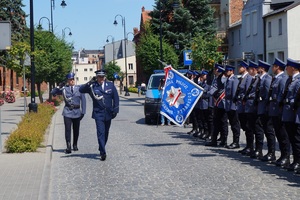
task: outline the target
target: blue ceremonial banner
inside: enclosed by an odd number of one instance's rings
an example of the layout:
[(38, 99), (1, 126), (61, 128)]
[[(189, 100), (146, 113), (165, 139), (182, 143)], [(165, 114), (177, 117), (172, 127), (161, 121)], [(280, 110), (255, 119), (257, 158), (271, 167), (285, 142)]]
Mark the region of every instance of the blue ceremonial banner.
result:
[(170, 65), (165, 68), (166, 77), (165, 84), (164, 88), (162, 92), (162, 103), (160, 113), (169, 119), (174, 123), (179, 126), (183, 126), (187, 118), (203, 93), (203, 89), (198, 85), (174, 69)]

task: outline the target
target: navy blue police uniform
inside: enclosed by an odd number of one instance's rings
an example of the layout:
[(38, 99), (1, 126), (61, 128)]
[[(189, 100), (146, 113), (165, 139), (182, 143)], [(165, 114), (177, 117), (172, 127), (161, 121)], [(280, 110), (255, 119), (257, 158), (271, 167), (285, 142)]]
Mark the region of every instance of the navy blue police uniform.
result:
[[(255, 130), (256, 128), (255, 137), (256, 151), (252, 157), (261, 159), (263, 161), (275, 161), (276, 157), (275, 156), (275, 133), (273, 127), (271, 118), (268, 116), (268, 112), (267, 105), (269, 100), (268, 96), (271, 84), (272, 78), (267, 72), (271, 66), (270, 64), (263, 61), (259, 60), (257, 65), (265, 70), (259, 77), (260, 81), (256, 88), (256, 92), (255, 101), (257, 104), (257, 113), (258, 117), (256, 123)], [(267, 142), (268, 150), (267, 154), (262, 157), (261, 155), (264, 141), (264, 135), (266, 136)]]
[[(228, 76), (225, 86), (225, 108), (231, 128), (233, 135), (233, 142), (229, 145), (226, 147), (229, 149), (235, 149), (240, 147), (239, 145), (240, 129), (240, 125), (238, 117), (237, 110), (236, 102), (234, 101), (235, 93), (236, 93), (239, 81), (237, 77), (236, 77), (233, 72), (229, 78)], [(226, 65), (225, 71), (234, 71), (235, 67), (228, 65)]]
[(239, 82), (236, 93), (235, 94), (234, 101), (236, 102), (237, 108), (238, 117), (240, 122), (241, 129), (245, 132), (246, 138), (246, 147), (238, 152), (244, 155), (245, 155), (251, 151), (250, 147), (249, 147), (247, 139), (250, 131), (247, 127), (247, 115), (245, 111), (245, 106), (243, 102), (243, 98), (245, 97), (246, 90), (246, 86), (248, 83), (250, 84), (252, 80), (252, 76), (247, 72), (248, 66), (249, 66), (247, 62), (243, 61), (242, 60), (239, 64), (240, 69), (241, 68), (245, 68), (245, 72), (243, 74), (239, 74), (242, 76), (239, 78)]
[[(246, 147), (249, 147), (243, 152), (241, 152), (245, 155), (250, 156), (254, 151), (254, 147), (253, 147), (255, 131), (254, 126), (255, 128), (255, 124), (257, 117), (257, 107), (254, 102), (256, 90), (256, 87), (259, 81), (258, 73), (252, 78), (251, 82), (246, 82), (246, 86), (245, 91), (246, 91), (242, 100), (245, 110), (245, 112), (247, 116), (247, 120), (246, 124), (248, 132), (246, 132)], [(256, 69), (258, 68), (258, 64), (252, 61), (249, 61), (249, 69), (254, 68), (252, 69)]]
[(275, 75), (272, 79), (271, 86), (269, 92), (269, 100), (268, 113), (272, 120), (274, 131), (278, 142), (281, 155), (278, 160), (274, 163), (278, 166), (283, 167), (288, 167), (286, 166), (290, 164), (290, 144), (288, 135), (284, 126), (281, 120), (282, 116), (282, 108), (279, 107), (281, 101), (282, 103), (282, 95), (280, 95), (284, 93), (285, 84), (288, 78), (288, 77), (284, 72), (286, 65), (284, 62), (277, 58), (276, 58), (273, 64), (273, 68), (278, 67), (277, 71), (279, 71), (275, 73)]
[[(88, 93), (91, 97), (93, 101), (93, 107), (92, 118), (95, 120), (97, 132), (97, 136), (100, 154), (100, 160), (104, 161), (106, 158), (106, 151), (105, 147), (108, 140), (110, 125), (111, 127), (111, 120), (116, 117), (116, 116), (119, 111), (119, 98), (118, 93), (113, 83), (109, 81), (105, 80), (101, 83), (100, 81), (96, 81), (94, 80), (82, 85), (79, 90), (80, 92), (84, 93)], [(96, 79), (103, 77), (104, 79), (105, 75), (105, 70), (99, 70), (95, 71), (96, 75)]]
[(292, 163), (286, 168), (290, 171), (298, 171), (300, 168), (300, 150), (299, 143), (300, 141), (297, 132), (296, 114), (295, 109), (297, 93), (300, 88), (300, 76), (299, 71), (300, 67), (300, 63), (291, 59), (287, 59), (287, 67), (291, 68), (291, 67), (295, 69), (295, 73), (287, 79), (287, 81), (285, 85), (285, 89), (282, 97), (283, 101), (283, 107), (282, 120), (286, 130), (289, 136), (290, 143), (292, 148), (293, 159), (293, 163)]
[(219, 145), (219, 146), (223, 147), (227, 146), (228, 126), (228, 120), (227, 115), (225, 109), (225, 93), (224, 86), (226, 79), (224, 75), (225, 70), (223, 66), (215, 63), (215, 67), (218, 71), (220, 73), (219, 76), (214, 79), (211, 87), (207, 94), (211, 95), (214, 99), (214, 112), (213, 125), (214, 127), (210, 142), (205, 145), (208, 146), (218, 146), (217, 143), (217, 139), (219, 132), (221, 141)]
[[(67, 146), (65, 153), (71, 153), (71, 125), (73, 128), (73, 149), (74, 151), (78, 151), (78, 147), (77, 145), (79, 136), (80, 122), (86, 112), (86, 101), (85, 94), (82, 94), (79, 90), (79, 86), (77, 85), (68, 85), (64, 86), (61, 84), (57, 87), (52, 90), (51, 93), (54, 96), (59, 95), (63, 95), (64, 100), (65, 104), (62, 114), (64, 116), (65, 134), (65, 138)], [(70, 73), (66, 75), (66, 79), (73, 81), (74, 81), (75, 75), (74, 73)]]

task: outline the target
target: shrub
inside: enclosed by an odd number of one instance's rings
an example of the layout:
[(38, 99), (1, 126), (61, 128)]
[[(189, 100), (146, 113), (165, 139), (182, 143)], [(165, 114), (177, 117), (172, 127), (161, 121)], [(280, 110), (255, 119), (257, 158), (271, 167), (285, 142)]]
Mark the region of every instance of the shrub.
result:
[(5, 147), (8, 153), (35, 152), (42, 142), (44, 138), (44, 134), (50, 123), (52, 117), (56, 110), (54, 106), (48, 103), (38, 104), (38, 112), (29, 112), (24, 115), (16, 130), (12, 132), (5, 143)]
[(130, 87), (128, 88), (129, 92), (138, 93), (138, 88), (132, 87)]

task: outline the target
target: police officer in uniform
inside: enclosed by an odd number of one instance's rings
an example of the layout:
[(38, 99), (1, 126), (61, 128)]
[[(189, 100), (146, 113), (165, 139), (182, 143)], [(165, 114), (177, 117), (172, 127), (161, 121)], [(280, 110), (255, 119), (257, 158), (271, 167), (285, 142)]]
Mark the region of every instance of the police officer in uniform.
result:
[(83, 117), (86, 112), (86, 100), (85, 95), (79, 92), (79, 87), (80, 86), (76, 85), (74, 79), (75, 75), (74, 73), (70, 73), (66, 75), (67, 82), (67, 86), (62, 86), (65, 84), (59, 84), (61, 85), (57, 87), (52, 90), (51, 93), (54, 96), (59, 95), (63, 95), (64, 101), (65, 101), (65, 105), (62, 114), (64, 117), (65, 133), (65, 137), (67, 148), (65, 149), (65, 153), (67, 154), (71, 153), (71, 126), (73, 126), (73, 149), (74, 151), (78, 151), (78, 149), (77, 144), (79, 135), (80, 121)]
[[(218, 64), (215, 64), (215, 73), (216, 77), (213, 82), (211, 87), (208, 93), (214, 98), (214, 115), (213, 124), (214, 128), (213, 133), (211, 137), (211, 141), (207, 143), (206, 142), (206, 146), (210, 146), (217, 147), (215, 146), (225, 147), (227, 146), (228, 126), (228, 120), (227, 115), (225, 109), (225, 93), (224, 86), (227, 78), (226, 78), (224, 74), (225, 70), (223, 66)], [(221, 136), (221, 141), (219, 145), (217, 143), (217, 139), (219, 132)]]
[(103, 161), (106, 159), (106, 151), (105, 146), (107, 142), (109, 134), (109, 130), (111, 125), (111, 120), (114, 119), (119, 111), (119, 98), (118, 93), (113, 83), (114, 82), (107, 81), (105, 76), (106, 76), (105, 70), (102, 69), (95, 71), (96, 75), (92, 80), (85, 84), (80, 87), (79, 91), (83, 93), (89, 93), (93, 101), (93, 107), (92, 118), (95, 119), (99, 149), (100, 153), (100, 160)]
[(231, 128), (233, 135), (233, 142), (229, 145), (226, 147), (229, 149), (233, 149), (240, 148), (239, 144), (240, 130), (240, 125), (237, 112), (237, 108), (236, 104), (234, 100), (235, 95), (238, 85), (239, 81), (235, 75), (234, 74), (234, 67), (229, 65), (226, 65), (225, 72), (227, 79), (225, 86), (225, 108)]
[(206, 80), (207, 78), (208, 71), (204, 70), (202, 72), (201, 70), (200, 80), (199, 84), (203, 89), (204, 90), (202, 95), (199, 101), (200, 107), (200, 117), (203, 127), (203, 133), (200, 135), (199, 136), (200, 139), (204, 139), (204, 140), (208, 139), (211, 135), (212, 131), (212, 121), (208, 120), (210, 119), (209, 116), (212, 115), (211, 111), (213, 110), (209, 109), (209, 97), (210, 97), (207, 92), (209, 91), (210, 87), (210, 85), (208, 85)]
[(282, 108), (279, 107), (279, 103), (282, 102), (281, 95), (284, 91), (286, 81), (287, 81), (288, 77), (284, 72), (286, 65), (283, 61), (277, 58), (276, 58), (273, 64), (272, 69), (273, 74), (274, 72), (274, 76), (272, 79), (271, 86), (269, 92), (269, 105), (268, 109), (269, 109), (268, 113), (270, 117), (272, 120), (273, 126), (278, 143), (281, 154), (281, 155), (278, 160), (275, 161), (276, 166), (285, 167), (290, 164), (290, 144), (287, 132), (281, 121), (282, 115)]
[[(269, 100), (268, 96), (271, 84), (272, 78), (267, 72), (271, 66), (270, 64), (260, 60), (258, 62), (259, 83), (256, 88), (256, 93), (255, 100), (257, 104), (257, 112), (258, 118), (256, 122), (256, 127), (255, 125), (256, 132), (255, 136), (256, 150), (252, 156), (252, 158), (257, 158), (263, 161), (276, 161), (275, 152), (275, 135), (271, 118), (268, 115), (267, 104)], [(263, 145), (264, 135), (265, 135), (267, 139), (268, 153), (261, 158), (262, 149)]]
[[(234, 97), (234, 101), (236, 102), (237, 108), (238, 117), (240, 122), (241, 129), (245, 132), (246, 138), (247, 139), (249, 139), (250, 138), (246, 136), (249, 134), (249, 131), (247, 127), (247, 115), (245, 112), (245, 106), (242, 101), (245, 95), (246, 91), (246, 87), (247, 83), (251, 83), (252, 79), (252, 78), (251, 74), (250, 76), (247, 70), (249, 65), (248, 64), (247, 62), (243, 61), (242, 60), (239, 64), (239, 71), (238, 71), (240, 76), (238, 85), (237, 90)], [(248, 153), (250, 153), (250, 148), (248, 145), (249, 141), (246, 141), (246, 147), (238, 152), (244, 155)]]
[(292, 149), (293, 157), (293, 163), (292, 163), (287, 167), (286, 168), (290, 171), (299, 171), (300, 167), (299, 142), (298, 140), (299, 138), (297, 134), (297, 126), (295, 122), (296, 120), (295, 107), (294, 107), (296, 102), (295, 101), (297, 94), (298, 91), (300, 87), (300, 73), (299, 75), (300, 64), (294, 60), (288, 58), (287, 61), (286, 71), (289, 77), (286, 82), (285, 87), (284, 93), (282, 95), (283, 103), (283, 107), (282, 120), (289, 137)]
[(257, 118), (257, 107), (254, 103), (256, 88), (257, 83), (258, 85), (259, 78), (257, 72), (258, 64), (252, 61), (249, 61), (248, 73), (252, 78), (251, 82), (247, 82), (246, 85), (245, 91), (246, 91), (244, 96), (242, 102), (245, 107), (245, 112), (247, 116), (247, 120), (246, 124), (248, 132), (246, 132), (246, 147), (249, 147), (243, 152), (242, 152), (244, 155), (249, 156), (254, 152), (253, 141), (254, 143), (255, 128), (254, 130), (256, 120)]

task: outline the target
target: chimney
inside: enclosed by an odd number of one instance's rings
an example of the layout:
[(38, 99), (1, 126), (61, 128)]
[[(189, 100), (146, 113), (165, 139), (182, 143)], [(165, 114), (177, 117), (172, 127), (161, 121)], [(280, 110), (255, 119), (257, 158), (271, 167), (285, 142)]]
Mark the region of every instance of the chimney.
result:
[(139, 32), (137, 27), (134, 27), (133, 30), (134, 35), (138, 34), (138, 32)]
[(145, 11), (145, 7), (143, 5), (142, 10), (143, 13)]

